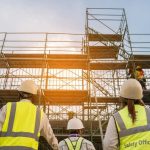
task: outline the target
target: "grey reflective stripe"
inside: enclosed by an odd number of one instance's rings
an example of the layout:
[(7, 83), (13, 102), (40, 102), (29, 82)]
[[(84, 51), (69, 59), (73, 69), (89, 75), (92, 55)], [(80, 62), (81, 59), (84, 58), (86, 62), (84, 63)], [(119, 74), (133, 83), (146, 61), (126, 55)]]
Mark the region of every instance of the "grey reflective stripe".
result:
[(120, 137), (123, 137), (131, 135), (142, 132), (150, 131), (150, 125), (145, 125), (147, 126), (143, 126), (132, 128), (125, 130), (119, 132)]
[(84, 139), (81, 137), (79, 137), (79, 138), (76, 145), (76, 149), (74, 150), (80, 150), (81, 148), (82, 143)]
[(26, 147), (18, 146), (6, 146), (4, 147), (0, 147), (0, 150), (33, 150), (33, 148)]
[(38, 133), (40, 124), (41, 112), (39, 108), (36, 109), (36, 113), (35, 126), (34, 133), (22, 132), (12, 132), (13, 125), (14, 123), (16, 108), (16, 103), (12, 103), (11, 106), (10, 116), (8, 126), (8, 131), (6, 132), (0, 132), (0, 137), (12, 137), (10, 136), (15, 137), (20, 137), (18, 136), (23, 137), (25, 137), (34, 138), (37, 142), (39, 138), (38, 136)]
[(150, 124), (150, 109), (149, 108), (145, 108), (146, 113), (147, 117), (147, 124)]
[[(68, 148), (68, 150), (74, 150), (74, 146), (69, 138), (68, 138), (64, 140)], [(76, 141), (75, 140), (75, 142), (76, 142)]]
[(38, 135), (40, 124), (41, 112), (39, 107), (37, 108), (36, 109), (36, 117), (35, 126), (34, 135), (35, 137), (38, 136)]
[(9, 135), (12, 131), (13, 126), (14, 122), (15, 115), (16, 109), (16, 103), (11, 103), (11, 107), (9, 120), (7, 132), (8, 132)]
[(34, 133), (22, 132), (12, 132), (8, 134), (8, 132), (0, 132), (0, 137), (25, 137), (34, 138), (37, 142), (39, 140), (38, 136), (33, 134)]
[(121, 131), (122, 130), (126, 130), (126, 127), (119, 113), (118, 112), (113, 115), (115, 119), (116, 120), (118, 125)]

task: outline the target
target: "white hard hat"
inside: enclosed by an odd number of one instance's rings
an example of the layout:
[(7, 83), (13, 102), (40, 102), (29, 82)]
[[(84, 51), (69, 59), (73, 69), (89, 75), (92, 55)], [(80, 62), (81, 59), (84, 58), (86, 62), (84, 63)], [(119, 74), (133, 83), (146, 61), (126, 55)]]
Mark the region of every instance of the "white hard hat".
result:
[(32, 94), (37, 94), (38, 88), (34, 82), (35, 81), (30, 80), (26, 80), (25, 82), (24, 80), (18, 89), (18, 91), (20, 91)]
[(68, 122), (67, 126), (67, 130), (77, 130), (85, 128), (84, 127), (82, 121), (80, 119), (73, 117), (75, 118), (70, 119)]
[(141, 99), (143, 96), (143, 90), (141, 84), (135, 79), (129, 79), (125, 81), (121, 87), (120, 94), (121, 97), (129, 99), (137, 100), (141, 100)]

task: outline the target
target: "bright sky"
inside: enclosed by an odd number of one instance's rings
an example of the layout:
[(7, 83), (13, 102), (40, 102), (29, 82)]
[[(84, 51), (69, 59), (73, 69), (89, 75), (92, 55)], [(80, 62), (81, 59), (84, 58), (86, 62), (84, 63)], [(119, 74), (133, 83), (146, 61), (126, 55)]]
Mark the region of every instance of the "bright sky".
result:
[(59, 32), (80, 33), (84, 33), (85, 18), (85, 14), (86, 8), (101, 8), (105, 7), (106, 8), (125, 8), (127, 16), (130, 33), (150, 33), (150, 0), (0, 0), (0, 31), (3, 32)]

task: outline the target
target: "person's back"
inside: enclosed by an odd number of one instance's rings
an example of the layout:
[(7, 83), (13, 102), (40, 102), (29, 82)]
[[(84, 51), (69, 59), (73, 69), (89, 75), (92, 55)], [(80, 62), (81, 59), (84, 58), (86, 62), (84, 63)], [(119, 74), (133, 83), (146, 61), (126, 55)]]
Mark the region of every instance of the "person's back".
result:
[(150, 129), (149, 124), (150, 126), (150, 120), (147, 118), (150, 117), (150, 109), (148, 108), (146, 108), (140, 105), (135, 105), (136, 119), (134, 123), (133, 123), (131, 118), (129, 117), (128, 108), (127, 106), (121, 110), (117, 113), (114, 114), (114, 117), (116, 121), (118, 133), (119, 133), (120, 141), (120, 149), (123, 150), (128, 150), (132, 149), (141, 150), (142, 148), (145, 150), (149, 150), (150, 148), (150, 143), (149, 139), (150, 135)]
[[(20, 147), (20, 149), (24, 147), (29, 148), (37, 149), (38, 145), (38, 141), (40, 133), (39, 134), (39, 129), (41, 117), (40, 116), (42, 115), (39, 108), (38, 110), (32, 103), (23, 101), (19, 101), (21, 102), (13, 103), (7, 103), (6, 106), (6, 110), (7, 110), (6, 114), (6, 118), (2, 127), (0, 138), (0, 149), (5, 149), (6, 145), (8, 147), (13, 146), (13, 148), (17, 148), (16, 149)], [(36, 125), (35, 123), (36, 121)]]
[[(76, 148), (77, 144), (77, 142), (79, 139), (79, 137), (70, 137), (68, 138), (67, 138), (59, 143), (59, 150), (70, 150), (68, 146), (66, 141), (69, 140), (71, 142), (74, 149)], [(84, 138), (82, 138), (82, 142), (80, 146), (79, 144), (79, 148), (81, 148), (79, 150), (95, 150), (94, 146), (93, 146), (92, 142)], [(76, 149), (77, 150), (79, 149)]]
[(70, 133), (69, 137), (59, 142), (59, 150), (95, 150), (95, 148), (91, 141), (84, 139), (86, 138), (81, 137), (82, 131), (83, 127), (84, 128), (83, 124), (80, 119), (76, 118), (73, 118), (69, 120), (67, 126), (67, 131), (68, 129)]

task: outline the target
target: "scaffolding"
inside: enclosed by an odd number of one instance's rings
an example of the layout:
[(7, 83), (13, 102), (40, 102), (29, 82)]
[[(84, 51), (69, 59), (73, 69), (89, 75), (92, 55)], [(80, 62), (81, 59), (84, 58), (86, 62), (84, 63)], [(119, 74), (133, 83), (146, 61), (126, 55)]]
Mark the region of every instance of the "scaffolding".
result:
[[(116, 111), (119, 107), (119, 91), (122, 84), (127, 77), (129, 66), (135, 68), (136, 65), (141, 65), (144, 69), (147, 82), (147, 88), (150, 87), (149, 83), (150, 53), (149, 54), (150, 45), (146, 46), (140, 46), (143, 44), (150, 44), (150, 41), (134, 41), (135, 37), (142, 36), (150, 36), (149, 34), (130, 34), (126, 17), (125, 10), (118, 8), (88, 8), (86, 11), (86, 15), (85, 34), (61, 33), (5, 33), (0, 33), (0, 47), (1, 51), (0, 56), (0, 107), (9, 102), (19, 101), (19, 95), (17, 89), (21, 82), (27, 79), (33, 79), (39, 87), (40, 93), (35, 99), (35, 104), (42, 107), (51, 122), (54, 131), (59, 138), (67, 135), (66, 128), (69, 112), (74, 112), (74, 115), (81, 119), (85, 126), (85, 136), (96, 143), (100, 143), (100, 137), (105, 130), (110, 115)], [(98, 124), (98, 120), (102, 120), (100, 122), (102, 130), (101, 133)], [(98, 149), (101, 147), (97, 145)]]

